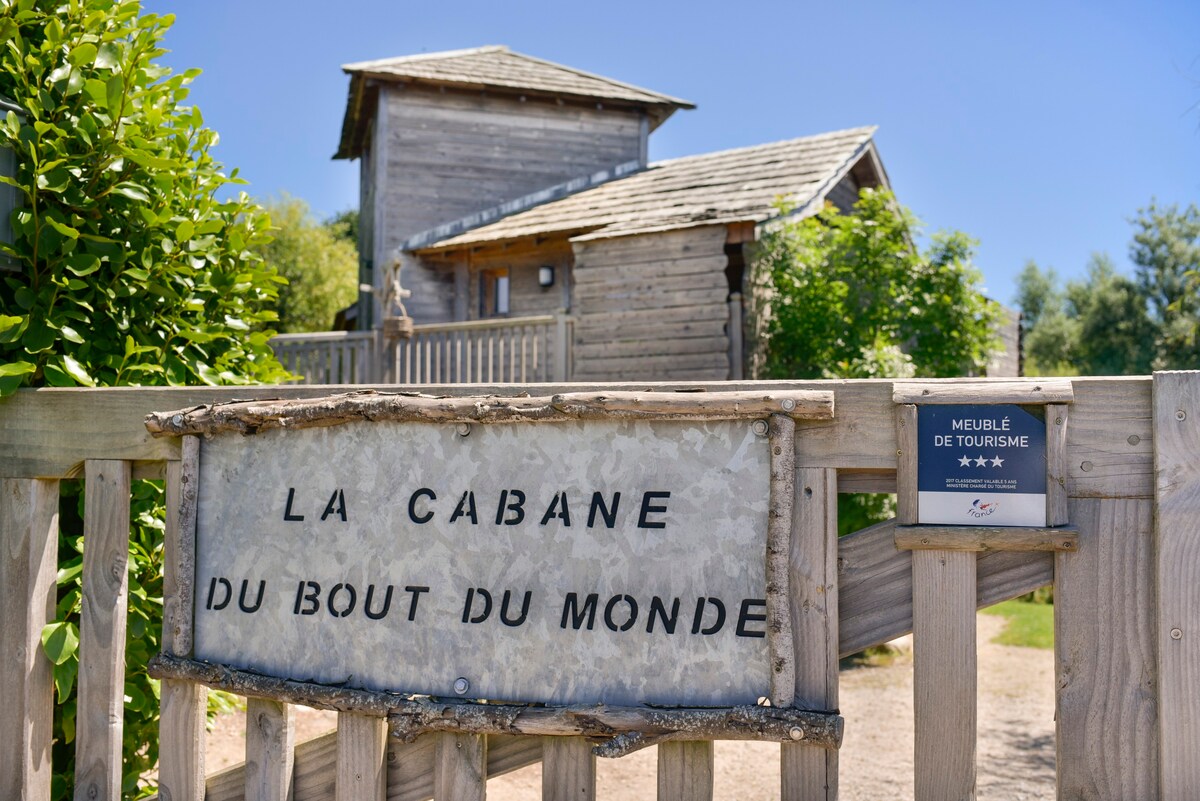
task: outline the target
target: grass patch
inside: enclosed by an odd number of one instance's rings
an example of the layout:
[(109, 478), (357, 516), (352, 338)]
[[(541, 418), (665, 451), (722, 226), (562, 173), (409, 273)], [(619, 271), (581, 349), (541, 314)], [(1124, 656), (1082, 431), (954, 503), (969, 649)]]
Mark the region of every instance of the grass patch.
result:
[(1047, 649), (1053, 649), (1054, 641), (1053, 606), (1048, 604), (1032, 603), (1013, 600), (1000, 603), (983, 610), (985, 614), (1001, 616), (1006, 619), (1005, 629), (992, 641), (998, 644)]

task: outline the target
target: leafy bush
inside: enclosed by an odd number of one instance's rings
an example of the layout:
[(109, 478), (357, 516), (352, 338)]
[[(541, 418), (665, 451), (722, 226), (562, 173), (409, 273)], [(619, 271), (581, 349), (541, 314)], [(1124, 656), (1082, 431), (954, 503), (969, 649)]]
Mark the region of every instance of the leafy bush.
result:
[(972, 240), (960, 232), (936, 233), (923, 254), (914, 244), (920, 223), (887, 192), (863, 188), (851, 214), (843, 214), (830, 205), (813, 217), (781, 220), (760, 239), (754, 261), (757, 339), (764, 349), (756, 356), (756, 378), (787, 378), (952, 377), (982, 372), (995, 341), (998, 306), (979, 291), (980, 273), (971, 265)]
[[(19, 267), (0, 271), (0, 398), (23, 386), (238, 384), (286, 379), (268, 344), (279, 278), (255, 252), (270, 237), (268, 216), (243, 194), (231, 200), (217, 199), (221, 190), (237, 180), (209, 155), (218, 135), (204, 127), (200, 111), (185, 104), (194, 70), (178, 75), (155, 63), (172, 16), (142, 15), (138, 2), (14, 0), (0, 8), (0, 93), (25, 110), (0, 118), (0, 145), (14, 150), (17, 175), (2, 180), (20, 190), (25, 205), (12, 215), (13, 241), (0, 247)], [(157, 650), (161, 626), (162, 487), (154, 482), (137, 482), (133, 492), (125, 695), (125, 791), (132, 794), (157, 757), (157, 684), (145, 676), (144, 663)], [(74, 697), (82, 547), (82, 495), (78, 486), (63, 482), (57, 620), (44, 630), (43, 645), (56, 667), (54, 797), (68, 798), (73, 777)]]

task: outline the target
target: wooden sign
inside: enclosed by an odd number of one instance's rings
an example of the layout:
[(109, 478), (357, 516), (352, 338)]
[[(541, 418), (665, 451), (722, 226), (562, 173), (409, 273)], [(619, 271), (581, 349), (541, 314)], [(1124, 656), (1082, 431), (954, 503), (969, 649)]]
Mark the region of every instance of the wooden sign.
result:
[(924, 524), (953, 524), (987, 526), (1046, 526), (1046, 423), (1016, 404), (952, 404), (920, 406), (918, 412), (918, 522)]
[[(831, 418), (831, 393), (794, 391), (779, 393), (614, 393), (504, 399), (359, 395), (283, 403), (245, 403), (150, 416), (153, 433), (205, 434), (199, 453), (191, 656), (161, 655), (152, 667), (156, 675), (189, 678), (235, 691), (340, 708), (390, 711), (395, 731), (467, 726), (513, 731), (513, 704), (548, 704), (547, 714), (521, 724), (541, 733), (581, 732), (580, 704), (608, 731), (646, 735), (614, 740), (610, 756), (644, 745), (668, 730), (702, 738), (804, 739), (829, 747), (841, 738), (837, 714), (793, 709), (795, 674), (788, 575), (795, 469), (794, 417)], [(426, 708), (425, 696), (484, 706)], [(675, 707), (671, 720), (654, 718), (648, 707)]]
[(202, 446), (197, 534), (196, 657), (271, 675), (363, 688), (511, 701), (724, 705), (751, 703), (768, 692), (765, 622), (765, 554), (770, 468), (768, 438), (748, 421), (662, 422), (592, 421), (547, 425), (471, 426), (385, 422), (215, 438)]

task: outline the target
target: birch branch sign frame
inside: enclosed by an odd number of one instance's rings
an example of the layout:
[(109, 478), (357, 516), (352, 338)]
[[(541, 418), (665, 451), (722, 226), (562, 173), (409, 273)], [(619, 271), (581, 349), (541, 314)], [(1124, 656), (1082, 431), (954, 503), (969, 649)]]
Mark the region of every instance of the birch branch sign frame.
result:
[(169, 608), (176, 647), (152, 663), (151, 674), (283, 701), (389, 717), (394, 735), (407, 739), (428, 730), (578, 735), (604, 738), (596, 753), (612, 757), (669, 739), (766, 739), (838, 747), (843, 721), (832, 711), (794, 709), (795, 666), (788, 576), (795, 497), (795, 419), (832, 419), (834, 393), (808, 390), (748, 392), (588, 392), (539, 397), (444, 397), (368, 391), (307, 400), (237, 402), (148, 415), (150, 433), (198, 440), (189, 469), (197, 479), (176, 548), (187, 557)]

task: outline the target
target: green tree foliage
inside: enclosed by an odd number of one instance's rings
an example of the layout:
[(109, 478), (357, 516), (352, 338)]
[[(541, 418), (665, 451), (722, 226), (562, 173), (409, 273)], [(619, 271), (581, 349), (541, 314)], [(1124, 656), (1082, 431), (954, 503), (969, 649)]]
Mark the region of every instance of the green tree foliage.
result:
[(359, 221), (360, 217), (358, 209), (347, 209), (333, 216), (326, 224), (336, 237), (348, 242), (357, 249), (359, 245)]
[(1076, 375), (1073, 350), (1078, 340), (1078, 320), (1068, 311), (1068, 299), (1053, 268), (1043, 271), (1034, 262), (1029, 261), (1018, 278), (1018, 304), (1022, 311), (1024, 371), (1026, 375)]
[(1079, 370), (1090, 375), (1146, 374), (1150, 372), (1155, 340), (1155, 327), (1147, 312), (1146, 302), (1136, 283), (1117, 272), (1110, 258), (1103, 254), (1095, 254), (1089, 264), (1086, 281), (1067, 283), (1067, 293), (1077, 326), (1073, 358)]
[(1064, 290), (1052, 269), (1043, 271), (1031, 262), (1019, 278), (1017, 299), (1023, 313), (1024, 343), (1027, 375), (1143, 375), (1155, 369), (1194, 369), (1200, 365), (1200, 293), (1196, 290), (1200, 279), (1200, 211), (1193, 205), (1182, 211), (1176, 206), (1162, 208), (1152, 203), (1133, 220), (1134, 234), (1129, 253), (1136, 266), (1135, 280), (1119, 273), (1107, 255), (1093, 254), (1085, 279), (1068, 282)]
[(1196, 276), (1200, 271), (1200, 210), (1194, 204), (1181, 211), (1177, 205), (1162, 207), (1151, 201), (1150, 206), (1139, 211), (1133, 222), (1135, 232), (1129, 254), (1136, 267), (1137, 284), (1148, 305), (1157, 330), (1154, 363), (1155, 369), (1194, 369), (1200, 366), (1200, 294), (1197, 290)]
[(357, 214), (351, 219), (344, 213), (327, 224), (316, 222), (306, 201), (286, 195), (265, 203), (273, 225), (271, 241), (255, 248), (264, 262), (278, 271), (289, 282), (280, 289), (277, 303), (278, 329), (285, 332), (329, 331), (337, 312), (354, 302), (357, 296), (358, 259), (356, 246), (349, 238), (352, 227), (356, 226)]
[(981, 372), (996, 341), (994, 331), (1000, 309), (979, 292), (979, 274), (971, 264), (972, 241), (960, 232), (935, 234), (923, 253), (913, 243), (920, 223), (887, 192), (864, 188), (851, 214), (841, 214), (830, 205), (812, 218), (783, 220), (762, 237), (754, 261), (757, 324), (765, 350), (756, 360), (760, 377), (779, 378), (945, 377)]
[[(0, 7), (0, 92), (25, 110), (25, 118), (10, 112), (0, 122), (0, 145), (13, 149), (19, 169), (10, 183), (23, 194), (24, 207), (12, 215), (14, 241), (0, 246), (19, 265), (15, 271), (0, 271), (0, 396), (23, 386), (82, 386), (132, 384), (242, 384), (286, 378), (267, 343), (279, 278), (255, 252), (268, 238), (269, 220), (245, 195), (222, 201), (216, 195), (237, 178), (225, 175), (209, 153), (218, 138), (186, 100), (194, 70), (176, 76), (156, 63), (171, 16), (142, 15), (138, 2), (14, 0)], [(124, 746), (125, 791), (132, 794), (157, 757), (157, 684), (145, 676), (145, 660), (157, 650), (161, 626), (162, 488), (155, 483), (137, 482), (132, 509)], [(55, 665), (56, 692), (54, 794), (61, 799), (71, 795), (82, 539), (82, 497), (76, 484), (64, 483), (57, 618), (43, 633), (44, 649)]]

